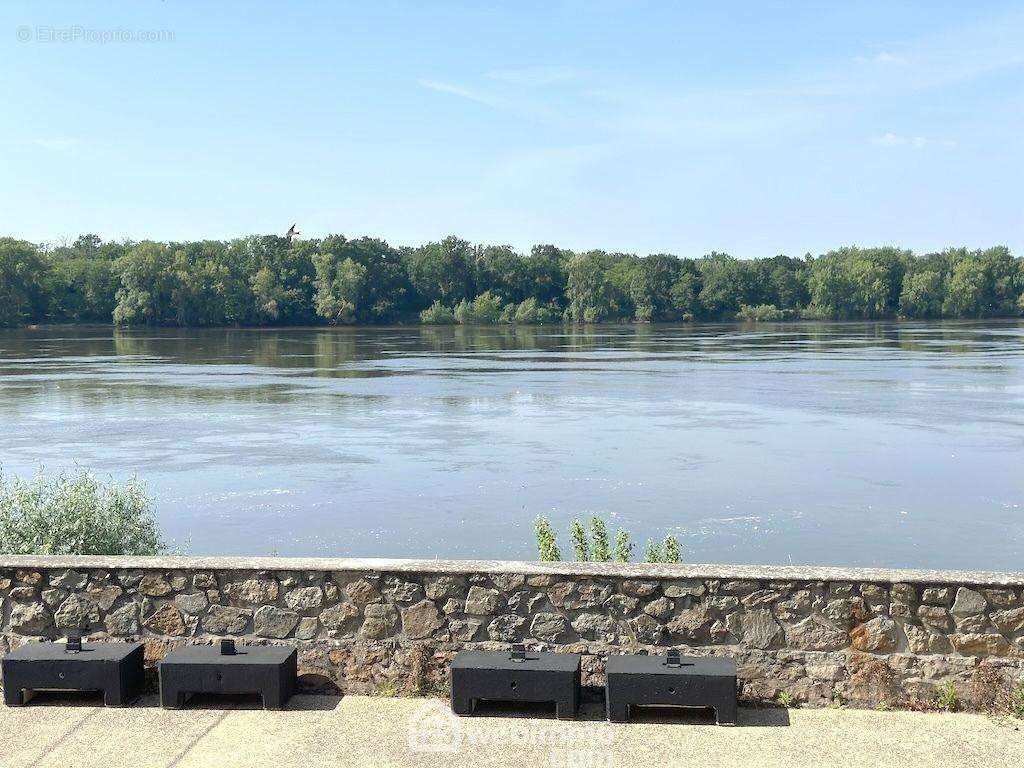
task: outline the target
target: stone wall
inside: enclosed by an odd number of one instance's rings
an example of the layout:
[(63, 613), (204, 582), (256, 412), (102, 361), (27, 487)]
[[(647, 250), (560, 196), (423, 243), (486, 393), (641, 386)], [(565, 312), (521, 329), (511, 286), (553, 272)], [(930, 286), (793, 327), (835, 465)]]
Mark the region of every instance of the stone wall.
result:
[(361, 693), (440, 693), (448, 687), (447, 663), (458, 648), (501, 648), (520, 640), (535, 648), (585, 653), (585, 684), (601, 684), (603, 659), (609, 652), (663, 651), (672, 646), (694, 654), (729, 655), (737, 660), (743, 698), (769, 701), (784, 692), (809, 705), (928, 706), (940, 684), (952, 679), (964, 704), (984, 709), (1024, 677), (1024, 574), (893, 571), (827, 568), (320, 559), (41, 557), (0, 556), (0, 653), (23, 642), (80, 631), (94, 638), (142, 639), (146, 644), (150, 663), (175, 646), (233, 636), (248, 642), (292, 644), (300, 649), (300, 674), (305, 685)]

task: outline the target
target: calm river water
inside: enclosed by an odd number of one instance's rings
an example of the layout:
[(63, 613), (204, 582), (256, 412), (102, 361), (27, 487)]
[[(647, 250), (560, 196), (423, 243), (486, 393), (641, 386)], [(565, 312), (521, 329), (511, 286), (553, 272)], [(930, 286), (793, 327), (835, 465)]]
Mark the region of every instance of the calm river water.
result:
[(455, 328), (172, 330), (116, 331), (107, 327), (0, 330), (0, 465), (14, 475), (78, 464), (121, 479), (135, 473), (149, 484), (164, 531), (187, 553), (533, 558), (532, 521), (539, 512), (551, 516), (562, 536), (569, 519), (600, 514), (641, 540), (674, 531), (689, 562), (790, 563), (1024, 569), (1024, 322), (943, 323), (876, 323), (493, 329)]

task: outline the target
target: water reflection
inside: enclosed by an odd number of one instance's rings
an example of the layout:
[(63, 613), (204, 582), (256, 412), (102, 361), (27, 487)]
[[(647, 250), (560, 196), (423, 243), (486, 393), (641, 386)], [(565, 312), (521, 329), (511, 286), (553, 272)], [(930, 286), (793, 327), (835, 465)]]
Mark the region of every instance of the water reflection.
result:
[(532, 518), (545, 512), (562, 527), (573, 516), (601, 513), (644, 538), (675, 530), (690, 561), (793, 562), (1018, 568), (1024, 531), (1020, 518), (1024, 479), (1024, 328), (1021, 322), (952, 322), (735, 325), (335, 329), (117, 330), (106, 327), (0, 330), (0, 456), (6, 472), (77, 462), (121, 477), (136, 471), (151, 483), (165, 528), (194, 552), (529, 557)]

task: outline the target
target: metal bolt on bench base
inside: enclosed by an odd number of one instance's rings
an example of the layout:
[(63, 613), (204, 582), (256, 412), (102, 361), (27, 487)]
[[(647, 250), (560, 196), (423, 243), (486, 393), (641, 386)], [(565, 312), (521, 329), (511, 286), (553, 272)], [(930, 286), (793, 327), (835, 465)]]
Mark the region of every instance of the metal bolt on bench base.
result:
[(2, 661), (5, 703), (9, 706), (24, 706), (34, 691), (44, 690), (102, 691), (106, 706), (122, 706), (141, 695), (144, 680), (143, 647), (142, 643), (82, 643), (81, 637), (70, 637), (66, 643), (43, 642), (26, 644), (7, 654)]
[(680, 656), (678, 651), (670, 651), (668, 656), (618, 655), (609, 656), (606, 668), (606, 702), (608, 720), (615, 722), (628, 721), (630, 707), (636, 705), (670, 705), (674, 706), (714, 708), (717, 724), (735, 724), (737, 715), (736, 684), (736, 664), (730, 659)]
[(558, 719), (574, 718), (578, 707), (581, 655), (543, 652), (526, 652), (523, 646), (515, 645), (511, 653), (475, 651), (464, 651), (457, 653), (451, 665), (452, 687), (451, 701), (453, 712), (460, 715), (472, 715), (476, 703), (480, 700), (522, 702), (554, 702)]
[(270, 646), (251, 646), (236, 648), (233, 640), (223, 640), (219, 646), (187, 646), (171, 652), (159, 663), (161, 707), (171, 709), (183, 708), (189, 695), (199, 693), (232, 694), (259, 693), (265, 709), (282, 709), (295, 691), (297, 680), (297, 652), (294, 648)]

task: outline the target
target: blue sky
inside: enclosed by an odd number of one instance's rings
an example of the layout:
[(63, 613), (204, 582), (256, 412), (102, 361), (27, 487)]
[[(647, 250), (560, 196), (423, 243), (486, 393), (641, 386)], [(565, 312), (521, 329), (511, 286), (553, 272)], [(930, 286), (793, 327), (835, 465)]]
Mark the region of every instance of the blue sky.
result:
[[(90, 4), (7, 1), (0, 8), (0, 81), (6, 118), (0, 122), (0, 233), (52, 242), (88, 231), (110, 238), (197, 239), (283, 231), (295, 220), (306, 236), (336, 232), (380, 236), (399, 246), (457, 233), (474, 241), (528, 247), (534, 243), (696, 256), (716, 248), (743, 257), (816, 252), (843, 244), (899, 244), (922, 252), (952, 244), (1024, 246), (1024, 6), (1005, 2), (835, 3), (472, 2), (246, 3), (139, 0)], [(159, 41), (46, 40), (77, 26), (91, 38), (116, 29), (170, 32)]]

